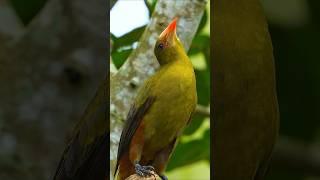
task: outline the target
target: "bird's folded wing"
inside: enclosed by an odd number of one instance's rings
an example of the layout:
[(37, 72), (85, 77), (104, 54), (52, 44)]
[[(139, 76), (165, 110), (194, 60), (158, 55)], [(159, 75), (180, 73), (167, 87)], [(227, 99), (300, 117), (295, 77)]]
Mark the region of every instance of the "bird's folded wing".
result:
[(151, 84), (147, 82), (142, 87), (139, 92), (136, 98), (134, 103), (131, 107), (128, 114), (120, 139), (118, 150), (116, 169), (114, 173), (114, 175), (116, 174), (118, 167), (120, 159), (125, 152), (129, 147), (132, 138), (142, 119), (156, 99), (156, 97), (151, 95), (150, 90), (150, 88)]
[(148, 97), (144, 103), (139, 107), (135, 107), (135, 105), (132, 106), (128, 114), (127, 121), (124, 128), (120, 138), (120, 144), (119, 142), (118, 152), (116, 169), (115, 173), (117, 172), (118, 164), (120, 159), (126, 150), (128, 150), (128, 147), (134, 134), (145, 114), (152, 104), (156, 98), (151, 96), (152, 97)]

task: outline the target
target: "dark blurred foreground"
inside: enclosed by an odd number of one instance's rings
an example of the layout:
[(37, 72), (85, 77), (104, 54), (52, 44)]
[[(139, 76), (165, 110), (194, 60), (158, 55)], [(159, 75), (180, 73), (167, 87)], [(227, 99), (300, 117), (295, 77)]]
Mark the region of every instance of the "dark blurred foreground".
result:
[(106, 70), (106, 37), (106, 2), (101, 0), (97, 1), (75, 0), (64, 1), (56, 0), (45, 1), (37, 0), (26, 1), (22, 0), (13, 0), (9, 2), (4, 0), (0, 2), (0, 100), (0, 179), (5, 180), (38, 180), (51, 179), (66, 143), (66, 137), (70, 132), (75, 121), (79, 119), (86, 106), (94, 94), (101, 80), (105, 78)]
[(293, 180), (312, 179), (320, 179), (320, 116), (319, 112), (320, 106), (320, 65), (319, 56), (320, 24), (320, 1), (314, 0), (286, 0), (282, 1), (268, 0), (262, 0), (269, 22), (269, 26), (274, 48), (274, 52), (277, 72), (277, 87), (280, 112), (280, 139), (278, 143), (278, 153), (270, 170), (269, 179), (289, 179)]

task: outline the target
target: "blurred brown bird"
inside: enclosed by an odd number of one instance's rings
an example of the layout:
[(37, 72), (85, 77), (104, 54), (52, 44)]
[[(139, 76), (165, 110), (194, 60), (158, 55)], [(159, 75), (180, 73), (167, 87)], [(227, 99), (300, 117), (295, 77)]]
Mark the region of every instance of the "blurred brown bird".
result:
[(99, 88), (95, 96), (87, 108), (82, 118), (78, 123), (74, 130), (72, 139), (70, 141), (63, 154), (53, 179), (56, 180), (102, 180), (108, 177), (109, 170), (107, 168), (108, 159), (107, 154), (109, 150), (108, 146), (109, 138), (109, 134), (107, 116), (108, 109), (107, 108), (109, 87), (107, 81), (104, 81), (102, 85)]
[(278, 134), (279, 122), (278, 107), (275, 83), (275, 70), (272, 45), (265, 16), (259, 0), (215, 0), (213, 3), (213, 37), (211, 40), (213, 48), (212, 58), (213, 70), (212, 76), (213, 98), (213, 136), (212, 140), (213, 146), (212, 152), (213, 160), (213, 180), (219, 180), (233, 179), (238, 180), (255, 180), (264, 179)]

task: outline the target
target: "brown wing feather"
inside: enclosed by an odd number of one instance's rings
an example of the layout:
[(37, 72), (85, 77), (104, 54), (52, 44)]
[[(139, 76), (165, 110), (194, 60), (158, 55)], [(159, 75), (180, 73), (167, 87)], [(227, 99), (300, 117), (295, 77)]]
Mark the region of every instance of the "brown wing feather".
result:
[[(80, 180), (103, 179), (107, 176), (107, 154), (108, 150), (107, 148), (107, 144), (109, 140), (109, 134), (107, 128), (107, 102), (107, 87), (105, 82), (99, 89), (92, 101), (88, 106), (81, 121), (77, 125), (74, 132), (74, 136), (71, 140), (64, 152), (62, 156), (53, 179), (56, 180)], [(84, 143), (88, 137), (91, 137), (93, 140), (88, 143)]]
[(133, 104), (129, 111), (126, 122), (121, 135), (118, 150), (117, 160), (116, 169), (114, 173), (114, 177), (116, 174), (118, 169), (119, 161), (122, 156), (128, 149), (128, 147), (135, 132), (144, 116), (153, 103), (155, 99), (155, 97), (153, 96), (149, 96), (139, 108), (134, 105)]

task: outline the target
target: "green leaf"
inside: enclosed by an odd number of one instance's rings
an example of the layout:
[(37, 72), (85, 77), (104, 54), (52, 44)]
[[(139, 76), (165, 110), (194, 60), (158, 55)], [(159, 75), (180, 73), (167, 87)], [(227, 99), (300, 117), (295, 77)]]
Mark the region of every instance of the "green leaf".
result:
[(207, 129), (204, 134), (202, 138), (185, 143), (180, 143), (176, 148), (172, 156), (167, 168), (167, 172), (175, 168), (183, 166), (202, 160), (210, 160), (210, 129)]
[(197, 30), (196, 34), (198, 34), (202, 31), (205, 26), (207, 22), (208, 18), (207, 10), (205, 10), (200, 22), (200, 23)]
[(117, 69), (119, 69), (124, 63), (132, 51), (132, 49), (126, 49), (128, 50), (123, 50), (119, 52), (114, 52), (111, 54), (113, 61), (113, 62)]
[(149, 17), (151, 17), (152, 14), (155, 8), (155, 7), (157, 0), (144, 0), (145, 4), (148, 9), (149, 13)]
[(188, 53), (189, 56), (194, 55), (198, 53), (209, 53), (210, 51), (210, 37), (207, 35), (196, 35), (192, 42), (190, 49)]
[(192, 120), (189, 126), (186, 126), (188, 127), (184, 130), (183, 134), (186, 135), (190, 135), (194, 133), (199, 127), (201, 127), (202, 124), (205, 118), (206, 117), (194, 116), (192, 119)]
[(24, 25), (28, 25), (33, 18), (38, 14), (43, 7), (47, 1), (48, 0), (10, 0), (11, 5), (12, 3), (13, 8), (17, 14), (19, 18), (20, 18)]
[(210, 73), (208, 65), (207, 68), (204, 70), (198, 71), (200, 70), (195, 70), (196, 78), (196, 82), (198, 98), (198, 104), (205, 105), (205, 106), (209, 105), (210, 101)]
[(110, 37), (112, 41), (116, 41), (117, 39), (117, 37), (113, 34), (110, 32)]
[(209, 70), (210, 64), (210, 37), (207, 35), (197, 35), (194, 39), (191, 46), (190, 50), (188, 53), (189, 57), (190, 56), (200, 53), (203, 53), (206, 61), (206, 69), (202, 70), (197, 69), (195, 70), (197, 87), (198, 101), (198, 103), (204, 105), (208, 105), (210, 100), (210, 68)]
[(112, 39), (114, 44), (113, 45), (113, 51), (117, 51), (120, 47), (131, 46), (132, 46), (133, 43), (138, 41), (144, 31), (144, 30), (146, 26), (142, 26), (133, 30), (128, 33), (127, 33), (120, 37), (111, 36)]

